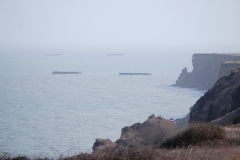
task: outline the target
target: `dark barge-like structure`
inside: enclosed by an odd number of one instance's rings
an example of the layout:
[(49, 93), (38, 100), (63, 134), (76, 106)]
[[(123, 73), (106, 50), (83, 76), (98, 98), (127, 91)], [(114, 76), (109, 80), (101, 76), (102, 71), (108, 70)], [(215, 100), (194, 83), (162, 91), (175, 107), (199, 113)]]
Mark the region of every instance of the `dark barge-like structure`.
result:
[(151, 75), (151, 73), (119, 73), (119, 75)]
[(66, 72), (59, 71), (55, 71), (51, 73), (54, 74), (82, 74), (82, 72), (68, 72), (64, 71)]

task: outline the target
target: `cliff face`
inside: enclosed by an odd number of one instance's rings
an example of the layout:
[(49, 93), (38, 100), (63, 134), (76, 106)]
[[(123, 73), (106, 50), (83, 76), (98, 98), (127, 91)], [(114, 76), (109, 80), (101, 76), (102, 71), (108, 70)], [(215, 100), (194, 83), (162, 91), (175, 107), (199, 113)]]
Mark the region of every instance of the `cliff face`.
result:
[(236, 68), (240, 67), (240, 61), (224, 61), (226, 62), (222, 62), (220, 66), (219, 77), (219, 78), (225, 76), (229, 76), (232, 70)]
[(219, 79), (213, 87), (204, 94), (194, 105), (190, 112), (190, 117), (189, 121), (190, 123), (198, 121), (211, 121), (226, 115), (226, 114), (236, 110), (240, 108), (240, 68), (238, 68), (233, 70), (231, 74), (229, 76), (225, 76)]
[(121, 137), (115, 142), (113, 142), (108, 139), (97, 139), (92, 148), (94, 152), (102, 152), (102, 151), (114, 148), (140, 148), (144, 146), (152, 146), (160, 144), (164, 137), (175, 132), (179, 129), (177, 125), (173, 122), (169, 120), (167, 120), (161, 117), (156, 117), (152, 115), (143, 123), (136, 123), (131, 126), (129, 126), (122, 128), (121, 133)]
[(210, 123), (214, 124), (223, 125), (229, 125), (233, 124), (240, 123), (239, 121), (240, 119), (240, 108), (238, 109), (233, 111), (227, 114), (222, 117), (216, 119), (210, 122)]
[(167, 120), (163, 118), (153, 116), (148, 118), (148, 120), (141, 124), (142, 123), (136, 123), (130, 127), (126, 127), (122, 128), (121, 133), (121, 137), (116, 142), (119, 146), (124, 147), (136, 148), (148, 145), (156, 145), (160, 144), (160, 143), (166, 135), (173, 133), (178, 129), (177, 125), (174, 122)]
[(177, 86), (185, 88), (195, 88), (203, 90), (207, 90), (211, 88), (215, 83), (218, 80), (219, 76), (220, 66), (221, 62), (228, 61), (233, 61), (240, 60), (240, 54), (194, 54), (193, 57), (192, 62), (193, 68), (192, 72), (188, 72), (186, 67), (182, 71), (182, 72), (176, 82), (175, 86)]

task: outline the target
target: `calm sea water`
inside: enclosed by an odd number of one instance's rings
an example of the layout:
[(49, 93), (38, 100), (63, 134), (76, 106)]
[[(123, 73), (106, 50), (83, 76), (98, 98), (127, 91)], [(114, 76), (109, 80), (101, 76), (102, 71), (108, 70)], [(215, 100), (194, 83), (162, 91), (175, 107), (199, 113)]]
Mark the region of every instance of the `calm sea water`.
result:
[[(194, 53), (156, 51), (152, 53), (145, 52), (141, 53), (129, 51), (124, 53), (124, 56), (107, 56), (105, 52), (101, 51), (95, 51), (90, 53), (82, 51), (68, 52), (61, 52), (62, 56), (44, 56), (48, 53), (52, 53), (52, 51), (40, 51), (36, 50), (14, 51), (2, 50), (0, 54), (0, 138), (0, 151), (13, 154), (57, 156), (59, 154), (69, 155), (83, 151), (91, 152), (91, 148), (96, 138), (108, 138), (114, 141), (120, 137), (121, 129), (125, 126), (129, 126), (137, 122), (144, 122), (150, 114), (160, 115), (166, 118), (179, 118), (185, 116), (189, 109), (203, 93), (197, 90), (172, 87), (183, 67), (191, 68), (191, 55)], [(143, 72), (152, 73), (152, 76), (121, 76), (117, 74), (120, 72)], [(81, 71), (82, 75), (53, 75), (52, 71)]]

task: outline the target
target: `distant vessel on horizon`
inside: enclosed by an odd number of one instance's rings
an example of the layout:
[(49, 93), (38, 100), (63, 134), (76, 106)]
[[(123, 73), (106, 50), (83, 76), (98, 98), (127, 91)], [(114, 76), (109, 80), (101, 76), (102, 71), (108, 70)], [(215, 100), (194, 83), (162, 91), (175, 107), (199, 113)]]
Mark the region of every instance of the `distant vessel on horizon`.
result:
[(119, 75), (151, 75), (151, 73), (119, 73)]
[(63, 54), (45, 54), (45, 56), (61, 56)]
[(111, 53), (113, 54), (107, 54), (107, 56), (124, 56), (124, 54), (117, 54)]
[(66, 72), (64, 72), (60, 71), (62, 72), (58, 71), (55, 71), (51, 73), (54, 74), (82, 74), (82, 72), (71, 72), (73, 71), (69, 72), (64, 71)]

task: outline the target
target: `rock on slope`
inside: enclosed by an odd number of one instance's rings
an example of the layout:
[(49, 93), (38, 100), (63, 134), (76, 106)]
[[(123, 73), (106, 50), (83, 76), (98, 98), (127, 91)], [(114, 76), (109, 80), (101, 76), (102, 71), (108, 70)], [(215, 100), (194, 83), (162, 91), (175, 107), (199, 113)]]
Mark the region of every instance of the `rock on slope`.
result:
[(227, 114), (222, 117), (216, 119), (210, 122), (210, 123), (214, 124), (223, 125), (229, 125), (233, 124), (240, 123), (240, 108), (238, 109), (237, 109)]
[(121, 129), (121, 137), (115, 142), (113, 142), (108, 139), (104, 140), (105, 139), (96, 139), (96, 141), (93, 146), (93, 151), (98, 151), (102, 152), (106, 149), (110, 149), (114, 147), (121, 148), (138, 148), (149, 145), (156, 145), (160, 143), (163, 139), (166, 136), (170, 134), (175, 133), (178, 129), (177, 125), (173, 122), (169, 120), (167, 120), (161, 117), (156, 117), (153, 115), (148, 118), (148, 120), (141, 124), (142, 123), (136, 123), (129, 127), (128, 126)]
[(204, 94), (194, 105), (190, 112), (190, 117), (189, 121), (190, 123), (200, 121), (205, 121), (209, 122), (225, 115), (230, 112), (237, 110), (240, 106), (240, 68), (236, 68), (238, 69), (233, 70), (231, 74), (229, 76), (225, 76), (219, 79), (213, 87)]
[(98, 138), (97, 140), (96, 138), (96, 141), (93, 145), (92, 149), (94, 150), (92, 151), (102, 151), (114, 148), (118, 145), (117, 144), (108, 139), (102, 139)]
[(219, 76), (220, 66), (221, 62), (228, 61), (235, 61), (240, 60), (240, 54), (194, 54), (192, 59), (193, 71), (188, 73), (187, 68), (183, 69), (174, 86), (177, 86), (185, 88), (195, 88), (203, 90), (207, 90), (211, 88), (215, 83), (218, 80)]
[(224, 61), (226, 62), (222, 62), (220, 66), (219, 77), (219, 78), (224, 76), (228, 76), (230, 75), (232, 70), (236, 68), (240, 67), (240, 61)]

